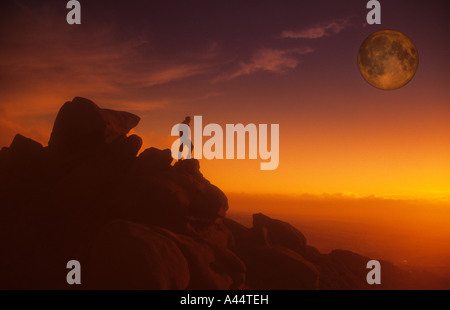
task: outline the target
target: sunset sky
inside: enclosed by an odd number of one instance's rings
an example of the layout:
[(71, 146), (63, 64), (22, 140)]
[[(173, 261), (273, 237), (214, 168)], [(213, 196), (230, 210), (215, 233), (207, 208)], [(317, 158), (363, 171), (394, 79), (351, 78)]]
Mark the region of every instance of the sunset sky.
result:
[[(173, 139), (170, 135), (171, 127), (189, 115), (203, 115), (203, 123), (234, 124), (280, 124), (280, 164), (275, 171), (260, 171), (260, 160), (201, 160), (202, 174), (226, 192), (271, 193), (292, 195), (334, 193), (355, 196), (399, 197), (432, 199), (450, 197), (450, 57), (448, 1), (382, 1), (381, 25), (366, 25), (366, 1), (127, 1), (81, 0), (82, 25), (66, 24), (66, 1), (7, 1), (0, 3), (0, 146), (8, 146), (16, 133), (21, 133), (46, 145), (58, 110), (62, 104), (76, 96), (88, 97), (101, 107), (129, 111), (142, 117), (134, 131), (144, 139), (144, 147), (170, 148)], [(367, 84), (359, 73), (356, 60), (359, 46), (368, 35), (380, 29), (393, 29), (405, 33), (415, 44), (419, 53), (419, 69), (410, 83), (396, 91), (382, 91)]]

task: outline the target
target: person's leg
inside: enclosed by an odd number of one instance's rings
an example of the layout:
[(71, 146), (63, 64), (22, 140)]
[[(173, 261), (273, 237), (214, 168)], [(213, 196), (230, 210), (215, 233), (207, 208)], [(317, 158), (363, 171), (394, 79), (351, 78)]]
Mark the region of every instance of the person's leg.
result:
[(188, 151), (186, 159), (191, 159), (192, 157), (191, 152), (192, 154), (192, 146), (193, 146), (191, 142), (190, 145), (186, 145), (186, 146), (188, 149)]
[(184, 147), (183, 143), (181, 143), (179, 148), (178, 159), (178, 160), (182, 160), (182, 155), (183, 147)]
[[(192, 142), (191, 141), (190, 146), (185, 146), (188, 147), (188, 155), (187, 159), (193, 158), (191, 154), (192, 154), (193, 150), (193, 146), (194, 147)], [(179, 149), (179, 156), (181, 160), (183, 150), (185, 145), (185, 144), (181, 143)]]

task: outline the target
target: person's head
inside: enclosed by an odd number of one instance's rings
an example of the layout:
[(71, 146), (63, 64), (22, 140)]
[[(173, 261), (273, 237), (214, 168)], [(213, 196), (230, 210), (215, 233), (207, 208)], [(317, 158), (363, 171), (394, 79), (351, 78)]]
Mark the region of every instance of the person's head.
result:
[(183, 123), (188, 124), (189, 124), (191, 120), (190, 116), (186, 116), (183, 122)]

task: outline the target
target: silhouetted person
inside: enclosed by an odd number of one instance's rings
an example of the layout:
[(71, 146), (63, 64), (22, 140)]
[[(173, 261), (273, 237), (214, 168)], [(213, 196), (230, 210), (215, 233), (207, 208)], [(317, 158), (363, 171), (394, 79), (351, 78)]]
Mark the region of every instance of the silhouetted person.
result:
[[(184, 143), (183, 145), (181, 138), (183, 135), (183, 131), (180, 130), (179, 133), (180, 139), (180, 143), (179, 152), (182, 153), (184, 147)], [(179, 124), (184, 124), (188, 126), (189, 126), (191, 120), (190, 116), (186, 116), (182, 123)], [(190, 154), (193, 150), (193, 146), (194, 147), (192, 142), (191, 140), (190, 146), (187, 146), (189, 149)], [(182, 159), (180, 156), (180, 160)]]

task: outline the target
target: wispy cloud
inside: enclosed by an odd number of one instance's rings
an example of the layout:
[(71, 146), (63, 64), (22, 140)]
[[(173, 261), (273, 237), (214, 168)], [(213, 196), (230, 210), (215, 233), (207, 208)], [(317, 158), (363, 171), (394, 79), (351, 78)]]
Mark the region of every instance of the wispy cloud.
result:
[(181, 51), (167, 57), (159, 51), (149, 39), (145, 29), (128, 38), (118, 38), (115, 24), (100, 25), (87, 35), (84, 28), (71, 27), (60, 23), (60, 18), (53, 16), (54, 12), (49, 10), (47, 19), (32, 21), (21, 15), (11, 17), (10, 23), (11, 31), (0, 38), (0, 61), (1, 81), (7, 91), (0, 93), (0, 108), (6, 108), (12, 120), (25, 115), (45, 115), (54, 113), (65, 100), (69, 100), (74, 96), (85, 96), (98, 102), (116, 106), (120, 109), (120, 104), (139, 111), (158, 109), (171, 103), (170, 94), (155, 92), (154, 87), (183, 80), (208, 72), (214, 65), (214, 59), (210, 59), (217, 51), (217, 46), (214, 42), (207, 46), (198, 48), (197, 53), (185, 55)]
[(264, 48), (256, 51), (248, 62), (241, 62), (238, 69), (231, 73), (219, 76), (215, 81), (231, 80), (244, 75), (249, 75), (258, 72), (271, 72), (280, 74), (296, 68), (301, 62), (298, 56), (310, 53), (314, 51), (312, 48), (307, 47), (305, 48), (301, 48), (285, 49), (287, 50)]
[[(22, 80), (36, 79), (38, 83), (52, 83), (53, 88), (61, 82), (65, 81), (80, 92), (88, 92), (101, 90), (105, 92), (119, 92), (123, 89), (151, 87), (176, 81), (205, 72), (207, 66), (201, 60), (191, 59), (190, 63), (164, 62), (156, 62), (157, 57), (147, 57), (152, 45), (148, 41), (138, 38), (132, 38), (127, 41), (117, 42), (114, 38), (112, 29), (98, 30), (98, 35), (92, 36), (93, 40), (84, 40), (82, 50), (72, 44), (74, 35), (69, 36), (62, 33), (47, 34), (45, 38), (45, 44), (32, 40), (27, 41), (28, 47), (15, 50), (8, 50), (0, 51), (0, 65), (5, 75)], [(70, 37), (66, 42), (60, 39), (65, 37)], [(51, 45), (51, 50), (45, 47)], [(101, 40), (95, 41), (98, 36)]]
[(319, 24), (305, 29), (295, 30), (283, 31), (281, 35), (282, 38), (305, 39), (315, 39), (324, 37), (339, 33), (343, 30), (350, 25), (350, 18), (335, 20), (330, 22)]
[(179, 80), (200, 74), (205, 72), (207, 66), (200, 64), (195, 64), (185, 65), (181, 64), (159, 70), (155, 72), (147, 73), (149, 74), (140, 78), (140, 83), (137, 81), (141, 86), (145, 87), (149, 87), (153, 86), (167, 83)]
[[(156, 48), (145, 29), (140, 30), (130, 37), (117, 35), (117, 27), (114, 23), (97, 25), (91, 32), (83, 27), (69, 27), (51, 7), (46, 8), (44, 13), (31, 16), (24, 14), (11, 15), (8, 23), (9, 31), (0, 36), (0, 80), (4, 90), (0, 94), (0, 146), (9, 145), (15, 134), (19, 132), (44, 144), (47, 143), (53, 121), (60, 106), (66, 101), (78, 96), (90, 98), (103, 107), (129, 111), (144, 116), (147, 112), (171, 107), (178, 97), (192, 97), (192, 94), (182, 91), (174, 92), (162, 86), (174, 82), (182, 82), (188, 78), (208, 72), (214, 64), (214, 53), (217, 53), (217, 43), (198, 47), (197, 53), (186, 54), (184, 50), (176, 51), (168, 56)], [(40, 19), (40, 15), (48, 17)], [(204, 93), (212, 91), (208, 89)]]

